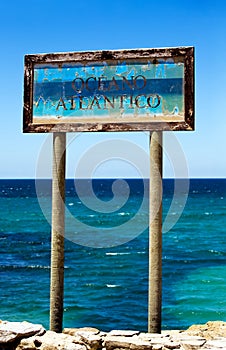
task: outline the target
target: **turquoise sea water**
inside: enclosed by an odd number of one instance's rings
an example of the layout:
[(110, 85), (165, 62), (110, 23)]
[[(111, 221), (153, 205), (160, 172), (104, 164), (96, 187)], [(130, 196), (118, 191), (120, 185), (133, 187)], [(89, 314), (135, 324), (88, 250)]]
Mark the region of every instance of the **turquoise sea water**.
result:
[[(88, 208), (76, 193), (73, 180), (67, 180), (66, 201), (68, 212), (84, 225), (84, 231), (78, 233), (76, 225), (69, 229), (70, 233), (65, 242), (65, 286), (64, 309), (64, 327), (93, 326), (105, 331), (112, 329), (137, 329), (143, 331), (147, 331), (148, 239), (148, 229), (146, 228), (138, 235), (140, 227), (147, 227), (148, 220), (148, 196), (147, 189), (142, 180), (126, 180), (131, 192), (128, 199), (124, 205), (120, 196), (116, 201), (116, 210), (110, 213)], [(192, 179), (190, 183), (190, 188), (185, 207), (181, 207), (180, 198), (187, 198), (182, 186), (181, 191), (176, 199), (178, 203), (171, 212), (169, 218), (177, 217), (178, 213), (182, 213), (172, 230), (163, 233), (163, 284), (162, 329), (183, 329), (194, 323), (203, 323), (209, 320), (226, 320), (226, 238), (225, 234), (226, 202), (226, 179)], [(50, 225), (47, 219), (50, 215), (51, 191), (50, 182), (43, 183), (39, 192), (40, 204), (37, 198), (35, 180), (0, 180), (0, 251), (0, 319), (15, 321), (25, 320), (42, 324), (48, 328), (49, 318), (50, 241)], [(107, 204), (113, 198), (112, 185), (115, 180), (94, 180), (93, 187), (96, 198)], [(173, 198), (174, 180), (164, 180), (163, 207), (163, 217), (165, 217)], [(120, 227), (123, 227), (125, 236), (132, 235), (134, 239), (121, 245), (108, 247), (108, 227), (113, 227), (116, 240), (121, 237)], [(87, 204), (94, 205), (96, 200), (89, 198), (87, 182), (83, 180), (79, 184)], [(96, 228), (106, 236), (102, 249), (95, 247)], [(79, 245), (83, 234), (86, 238), (86, 245)], [(145, 206), (140, 211), (142, 200)]]

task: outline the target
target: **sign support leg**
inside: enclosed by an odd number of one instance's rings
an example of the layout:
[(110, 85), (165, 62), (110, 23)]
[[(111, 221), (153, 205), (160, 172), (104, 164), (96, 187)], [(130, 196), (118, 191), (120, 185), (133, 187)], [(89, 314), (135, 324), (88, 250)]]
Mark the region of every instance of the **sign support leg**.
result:
[(149, 228), (149, 280), (148, 303), (148, 332), (153, 333), (161, 333), (161, 314), (162, 292), (162, 132), (155, 132), (150, 135), (150, 164), (149, 205), (149, 221), (150, 219)]
[(52, 219), (51, 242), (51, 266), (50, 289), (50, 330), (57, 332), (62, 332), (63, 310), (64, 277), (64, 241), (65, 207), (65, 170), (66, 148), (66, 133), (53, 133), (53, 165), (52, 176), (53, 176), (52, 183)]

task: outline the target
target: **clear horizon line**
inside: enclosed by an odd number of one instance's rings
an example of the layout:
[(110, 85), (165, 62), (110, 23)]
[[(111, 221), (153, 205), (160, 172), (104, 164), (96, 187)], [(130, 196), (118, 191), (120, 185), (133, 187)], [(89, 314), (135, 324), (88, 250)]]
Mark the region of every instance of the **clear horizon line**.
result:
[[(143, 177), (145, 178), (139, 177), (130, 177), (132, 176), (124, 177), (113, 177), (105, 176), (101, 177), (100, 176), (96, 177), (65, 177), (65, 180), (80, 179), (92, 179), (90, 180), (97, 179), (151, 179), (148, 177)], [(39, 178), (31, 177), (0, 177), (0, 180), (52, 180), (52, 177)], [(226, 179), (226, 177), (217, 176), (213, 177), (199, 177), (201, 176), (196, 177), (190, 176), (192, 177), (162, 177), (163, 181), (165, 179), (183, 179), (181, 180), (186, 179)]]

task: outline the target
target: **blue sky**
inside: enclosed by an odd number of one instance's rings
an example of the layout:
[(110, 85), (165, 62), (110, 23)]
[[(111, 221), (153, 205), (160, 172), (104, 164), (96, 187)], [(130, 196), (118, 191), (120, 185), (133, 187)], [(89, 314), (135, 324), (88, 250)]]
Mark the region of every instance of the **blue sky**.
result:
[[(13, 0), (0, 2), (1, 55), (0, 60), (1, 81), (0, 90), (1, 131), (0, 178), (32, 178), (37, 176), (36, 164), (45, 141), (48, 136), (40, 134), (22, 134), (23, 77), (23, 60), (25, 54), (57, 52), (133, 48), (143, 48), (189, 46), (195, 46), (195, 81), (196, 101), (195, 105), (196, 127), (195, 132), (190, 132), (164, 133), (164, 148), (167, 150), (175, 144), (175, 157), (183, 152), (189, 177), (226, 177), (226, 159), (225, 155), (226, 143), (226, 84), (226, 1), (191, 1), (164, 0), (160, 2), (149, 0), (134, 1), (120, 0), (109, 1), (99, 0), (94, 1), (88, 0), (67, 1), (49, 0)], [(74, 176), (77, 160), (98, 142), (120, 138), (134, 144), (148, 152), (148, 133), (131, 134), (85, 134), (75, 138), (68, 153), (68, 177)], [(109, 142), (109, 162), (105, 162), (96, 169), (96, 176), (136, 176), (136, 170), (129, 162), (115, 159)], [(164, 155), (164, 177), (175, 176), (170, 155)], [(186, 172), (175, 171), (177, 176), (183, 176)], [(146, 171), (148, 175), (148, 164)]]

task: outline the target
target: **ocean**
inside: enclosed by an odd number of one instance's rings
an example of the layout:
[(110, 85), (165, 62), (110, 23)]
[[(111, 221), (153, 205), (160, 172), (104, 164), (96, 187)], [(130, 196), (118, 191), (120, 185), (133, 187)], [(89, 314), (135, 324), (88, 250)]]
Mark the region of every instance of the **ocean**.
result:
[[(118, 182), (115, 190), (114, 179), (78, 180), (67, 179), (66, 184), (66, 218), (64, 316), (64, 327), (75, 327), (92, 326), (104, 331), (115, 329), (129, 329), (147, 331), (148, 259), (148, 180), (131, 179)], [(210, 320), (219, 320), (226, 321), (226, 239), (225, 235), (226, 201), (226, 179), (205, 179), (177, 180), (178, 188), (173, 179), (163, 179), (163, 220), (164, 224), (162, 266), (163, 275), (162, 280), (162, 329), (185, 329), (195, 323), (204, 323)], [(49, 301), (51, 233), (50, 221), (51, 211), (51, 180), (41, 180), (37, 183), (33, 180), (0, 180), (0, 250), (0, 320), (25, 321), (42, 324), (49, 328)], [(191, 185), (187, 193), (186, 184)]]

